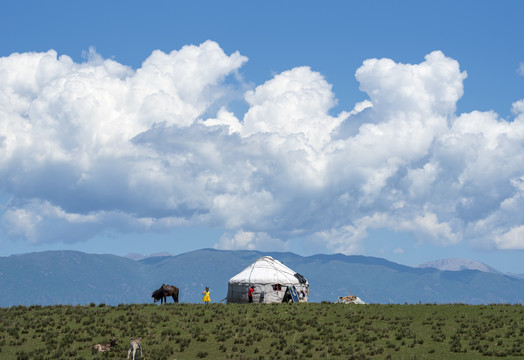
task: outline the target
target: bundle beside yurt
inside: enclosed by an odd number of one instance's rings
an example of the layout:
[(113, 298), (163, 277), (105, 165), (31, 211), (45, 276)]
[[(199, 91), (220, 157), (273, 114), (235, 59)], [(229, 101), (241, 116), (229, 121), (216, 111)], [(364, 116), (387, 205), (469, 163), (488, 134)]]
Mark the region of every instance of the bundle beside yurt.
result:
[(266, 256), (259, 259), (229, 280), (228, 285), (227, 303), (248, 303), (248, 292), (250, 287), (254, 286), (253, 303), (276, 303), (285, 301), (292, 291), (294, 301), (308, 302), (309, 283), (303, 276), (297, 273), (279, 261), (269, 256)]

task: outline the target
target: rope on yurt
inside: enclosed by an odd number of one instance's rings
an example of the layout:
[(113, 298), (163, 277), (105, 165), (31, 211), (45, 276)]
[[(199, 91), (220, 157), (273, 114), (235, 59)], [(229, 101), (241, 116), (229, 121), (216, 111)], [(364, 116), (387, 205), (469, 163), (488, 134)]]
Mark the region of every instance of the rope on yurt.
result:
[(276, 271), (283, 275), (288, 281), (288, 283), (293, 283), (294, 278), (295, 280), (294, 274), (293, 277), (289, 277), (287, 273), (283, 271), (278, 271), (276, 264), (277, 261), (281, 263), (281, 264), (285, 266), (283, 263), (275, 259), (271, 258), (273, 260), (271, 264), (271, 265), (275, 271)]
[(248, 279), (249, 285), (251, 285), (252, 284), (251, 279), (252, 272), (254, 271), (255, 265), (258, 261), (259, 260), (255, 261), (252, 265), (250, 273)]

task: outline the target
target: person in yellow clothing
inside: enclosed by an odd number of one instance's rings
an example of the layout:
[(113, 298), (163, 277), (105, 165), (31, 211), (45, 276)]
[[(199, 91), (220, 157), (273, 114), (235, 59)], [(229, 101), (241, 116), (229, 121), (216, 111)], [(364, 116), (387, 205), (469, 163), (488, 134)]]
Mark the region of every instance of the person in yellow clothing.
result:
[(210, 292), (208, 287), (206, 287), (205, 292), (202, 293), (202, 295), (204, 295), (202, 299), (202, 300), (206, 305), (211, 301), (210, 298)]

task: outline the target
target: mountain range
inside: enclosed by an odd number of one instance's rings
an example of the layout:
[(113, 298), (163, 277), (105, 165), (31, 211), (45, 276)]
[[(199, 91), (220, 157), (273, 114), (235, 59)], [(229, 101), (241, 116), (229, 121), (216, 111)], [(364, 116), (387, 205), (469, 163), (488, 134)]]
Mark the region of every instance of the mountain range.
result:
[(74, 304), (104, 303), (109, 305), (152, 302), (151, 293), (165, 283), (180, 287), (180, 302), (201, 302), (201, 293), (206, 286), (210, 287), (212, 302), (222, 302), (227, 294), (227, 281), (261, 256), (271, 256), (307, 278), (310, 284), (310, 302), (336, 301), (338, 296), (353, 294), (368, 303), (455, 303), (478, 304), (501, 303), (524, 303), (524, 279), (503, 274), (493, 269), (476, 270), (459, 268), (454, 271), (436, 269), (440, 264), (427, 264), (421, 267), (404, 266), (381, 258), (342, 254), (303, 256), (287, 252), (265, 252), (242, 250), (231, 251), (225, 250), (203, 249), (174, 256), (162, 253), (158, 256), (146, 257), (135, 254), (131, 258), (112, 255), (89, 254), (73, 251), (49, 251), (18, 255), (0, 258), (0, 306)]
[(494, 268), (490, 266), (478, 261), (465, 259), (455, 258), (448, 258), (444, 259), (423, 263), (425, 264), (418, 265), (418, 267), (423, 268), (435, 268), (441, 270), (457, 271), (466, 270), (476, 270), (484, 272), (501, 273), (501, 272)]

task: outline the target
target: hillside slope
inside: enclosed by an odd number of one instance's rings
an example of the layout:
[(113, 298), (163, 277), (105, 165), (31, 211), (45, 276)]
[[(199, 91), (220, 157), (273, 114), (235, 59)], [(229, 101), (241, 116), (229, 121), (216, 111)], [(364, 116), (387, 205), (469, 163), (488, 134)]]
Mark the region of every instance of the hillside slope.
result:
[(137, 261), (119, 256), (88, 254), (72, 251), (48, 251), (0, 258), (0, 306), (40, 304), (74, 304), (103, 303), (115, 305), (122, 303), (151, 303), (151, 293), (163, 283), (175, 285), (180, 288), (180, 302), (200, 302), (202, 289), (210, 286), (212, 302), (218, 302), (226, 298), (228, 280), (260, 257), (268, 255), (272, 256), (307, 278), (310, 284), (310, 302), (336, 301), (337, 297), (351, 293), (370, 303), (461, 303), (476, 304), (499, 303), (524, 303), (524, 279), (519, 279), (496, 273), (489, 273), (472, 270), (454, 271), (442, 271), (432, 268), (414, 268), (397, 264), (380, 258), (335, 254), (304, 257), (291, 253), (278, 253), (251, 251), (225, 251), (210, 249), (204, 249), (173, 256), (160, 256), (147, 258)]
[(447, 271), (476, 270), (484, 272), (502, 273), (494, 268), (481, 262), (473, 260), (468, 259), (454, 258), (445, 258), (447, 259), (442, 259), (424, 263), (417, 266), (417, 267), (422, 268), (435, 268), (439, 270)]
[(72, 251), (48, 251), (0, 258), (0, 306), (39, 304), (86, 304), (91, 302), (100, 303), (117, 304), (121, 302), (144, 302), (144, 298), (149, 292), (143, 267), (135, 261), (112, 255), (98, 255)]

